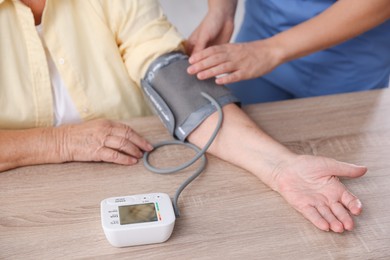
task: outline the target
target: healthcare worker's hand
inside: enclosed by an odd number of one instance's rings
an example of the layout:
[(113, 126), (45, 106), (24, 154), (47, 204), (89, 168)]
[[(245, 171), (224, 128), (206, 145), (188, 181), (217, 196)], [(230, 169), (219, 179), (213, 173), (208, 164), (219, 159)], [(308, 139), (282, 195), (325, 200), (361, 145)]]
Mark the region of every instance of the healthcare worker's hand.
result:
[(351, 215), (359, 215), (362, 209), (362, 205), (359, 199), (350, 192), (340, 181), (338, 177), (355, 178), (364, 175), (367, 171), (366, 167), (358, 166), (334, 160), (330, 158), (305, 155), (298, 157), (282, 167), (277, 169), (274, 176), (275, 184), (274, 189), (278, 191), (292, 206), (319, 229), (327, 231), (342, 232), (346, 230), (353, 230), (354, 224)]
[(154, 147), (127, 125), (121, 123), (103, 119), (99, 119), (79, 124), (67, 125), (58, 128), (62, 131), (62, 139), (59, 144), (62, 149), (61, 154), (63, 161), (100, 161), (109, 162), (126, 165), (131, 165), (136, 163), (143, 155), (143, 151), (151, 151)]
[(185, 42), (185, 46), (186, 50), (189, 55), (195, 53), (204, 49), (209, 46), (226, 43), (230, 41), (234, 28), (234, 18), (237, 2), (237, 0), (210, 0), (209, 3), (208, 13), (207, 14), (201, 23), (190, 36), (188, 40)]
[(228, 44), (213, 46), (199, 52), (195, 53), (190, 57), (189, 61), (191, 65), (187, 70), (189, 74), (196, 75), (200, 80), (216, 77), (216, 83), (222, 85), (249, 79), (259, 77), (271, 71), (282, 62), (281, 52), (270, 44), (269, 45), (267, 40), (263, 40), (261, 41), (255, 41), (246, 43)]

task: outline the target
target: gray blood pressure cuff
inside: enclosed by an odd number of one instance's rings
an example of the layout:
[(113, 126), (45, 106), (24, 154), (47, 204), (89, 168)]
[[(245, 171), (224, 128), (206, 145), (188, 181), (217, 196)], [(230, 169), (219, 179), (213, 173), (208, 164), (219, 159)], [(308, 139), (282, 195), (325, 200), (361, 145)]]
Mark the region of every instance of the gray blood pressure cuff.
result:
[(162, 56), (156, 59), (149, 68), (144, 79), (141, 82), (142, 89), (147, 99), (152, 105), (168, 130), (172, 136), (184, 141), (191, 132), (198, 126), (209, 116), (217, 110), (212, 103), (201, 95), (201, 92), (205, 92), (211, 96), (219, 103), (221, 107), (230, 103), (238, 103), (238, 99), (224, 86), (216, 85), (213, 79), (201, 81), (194, 76), (188, 74), (187, 69), (189, 65), (188, 56), (182, 53), (174, 52)]

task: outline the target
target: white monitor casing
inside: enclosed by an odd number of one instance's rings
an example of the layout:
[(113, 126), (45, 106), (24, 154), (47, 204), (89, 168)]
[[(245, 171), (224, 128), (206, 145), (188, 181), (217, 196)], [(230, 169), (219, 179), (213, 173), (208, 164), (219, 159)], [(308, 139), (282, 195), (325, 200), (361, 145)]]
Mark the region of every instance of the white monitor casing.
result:
[(143, 194), (119, 197), (115, 197), (106, 199), (101, 202), (101, 220), (103, 229), (106, 237), (112, 246), (117, 247), (122, 247), (158, 243), (164, 242), (170, 237), (174, 227), (175, 221), (175, 216), (171, 200), (167, 194), (163, 193), (152, 193), (150, 194)]

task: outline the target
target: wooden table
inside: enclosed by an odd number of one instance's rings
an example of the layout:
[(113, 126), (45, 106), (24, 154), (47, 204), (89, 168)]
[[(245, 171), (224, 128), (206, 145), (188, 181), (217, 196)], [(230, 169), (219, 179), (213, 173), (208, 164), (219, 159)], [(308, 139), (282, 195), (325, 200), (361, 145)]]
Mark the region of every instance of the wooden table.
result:
[[(369, 172), (362, 178), (342, 181), (363, 201), (364, 209), (362, 215), (355, 218), (356, 227), (355, 231), (338, 234), (318, 230), (293, 209), (276, 193), (272, 191), (249, 173), (228, 163), (211, 156), (206, 171), (183, 192), (179, 202), (182, 215), (177, 221), (172, 237), (166, 243), (126, 248), (113, 248), (106, 240), (100, 222), (100, 201), (108, 197), (153, 192), (163, 192), (173, 195), (177, 187), (192, 171), (193, 167), (178, 174), (163, 176), (147, 172), (142, 163), (129, 167), (104, 163), (73, 163), (25, 167), (0, 173), (0, 259), (71, 259), (75, 258), (128, 259), (357, 259), (390, 259), (390, 89), (383, 90), (271, 103), (249, 106), (244, 109), (271, 135), (296, 152), (328, 156), (344, 161), (368, 166)], [(149, 140), (155, 142), (170, 138), (156, 117), (133, 119), (130, 125)], [(177, 146), (159, 150), (151, 160), (163, 166), (173, 165), (191, 156), (192, 152)]]

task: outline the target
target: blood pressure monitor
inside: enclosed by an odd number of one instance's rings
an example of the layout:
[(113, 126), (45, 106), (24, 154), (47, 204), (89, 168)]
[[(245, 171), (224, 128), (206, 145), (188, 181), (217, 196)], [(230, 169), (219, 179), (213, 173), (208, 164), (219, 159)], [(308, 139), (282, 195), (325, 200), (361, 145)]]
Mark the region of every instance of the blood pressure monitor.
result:
[(173, 230), (176, 218), (170, 197), (164, 193), (153, 193), (149, 194), (142, 194), (129, 196), (109, 198), (101, 201), (101, 220), (103, 229), (106, 237), (112, 246), (118, 247), (122, 247), (156, 243), (164, 242), (170, 237)]
[[(238, 101), (225, 87), (215, 87), (214, 80), (200, 81), (186, 73), (186, 69), (189, 65), (188, 57), (180, 53), (169, 53), (155, 60), (148, 70), (145, 78), (140, 82), (146, 98), (150, 100), (153, 106), (169, 131), (177, 140), (163, 141), (154, 145), (153, 151), (160, 147), (167, 145), (183, 145), (194, 150), (196, 154), (192, 159), (176, 167), (164, 168), (157, 168), (149, 163), (149, 152), (145, 151), (143, 157), (144, 166), (153, 173), (164, 174), (174, 173), (184, 169), (201, 159), (200, 167), (178, 187), (172, 201), (168, 195), (163, 193), (156, 193), (110, 198), (101, 201), (101, 219), (104, 232), (109, 242), (116, 247), (121, 247), (164, 242), (169, 238), (173, 230), (176, 217), (180, 216), (178, 204), (178, 198), (185, 187), (201, 174), (206, 165), (206, 152), (216, 137), (222, 125), (223, 113), (221, 106)], [(188, 135), (206, 119), (217, 109), (219, 115), (216, 127), (209, 139), (202, 149), (185, 141)]]

